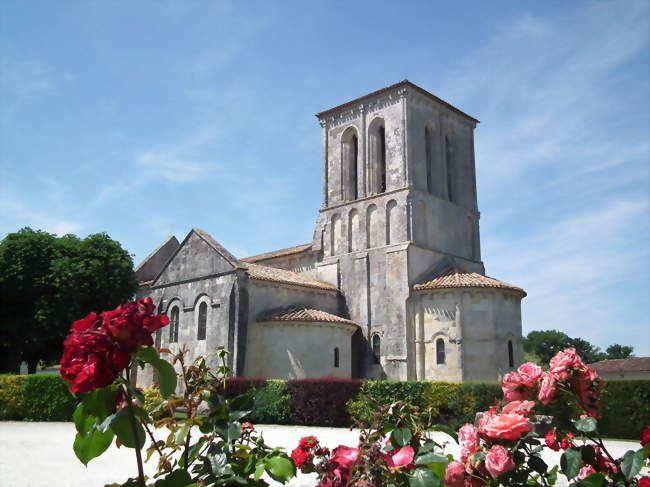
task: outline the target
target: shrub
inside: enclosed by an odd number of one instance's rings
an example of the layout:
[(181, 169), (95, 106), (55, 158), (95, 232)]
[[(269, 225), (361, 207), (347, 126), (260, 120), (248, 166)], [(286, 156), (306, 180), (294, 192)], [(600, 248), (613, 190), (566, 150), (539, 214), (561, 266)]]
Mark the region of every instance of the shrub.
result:
[(225, 386), (225, 390), (220, 392), (225, 398), (230, 399), (244, 394), (252, 389), (256, 389), (266, 386), (267, 379), (237, 377), (232, 377), (227, 379)]
[(325, 378), (321, 379), (313, 379), (291, 380), (287, 382), (289, 392), (291, 397), (290, 401), (291, 405), (290, 419), (293, 424), (320, 426), (348, 426), (350, 422), (350, 417), (346, 407), (347, 402), (358, 395), (361, 381), (352, 379), (334, 378)]
[(144, 402), (143, 407), (147, 413), (149, 413), (154, 420), (160, 419), (165, 416), (166, 412), (165, 410), (160, 410), (159, 407), (161, 406), (163, 399), (159, 389), (155, 387), (145, 388), (142, 391), (144, 397)]
[(290, 396), (286, 381), (280, 380), (268, 380), (264, 386), (255, 389), (253, 393), (255, 403), (254, 408), (249, 418), (253, 423), (260, 424), (287, 424), (289, 421), (290, 405)]
[(603, 405), (601, 413), (603, 417), (598, 424), (602, 435), (614, 438), (638, 439), (644, 427), (650, 425), (650, 380), (624, 380), (622, 381), (610, 381), (601, 395)]
[(70, 421), (73, 413), (78, 401), (69, 391), (68, 385), (59, 375), (51, 374), (45, 375), (28, 375), (24, 385), (23, 393), (24, 395), (24, 419), (35, 421)]
[(27, 376), (13, 375), (0, 375), (0, 420), (16, 420), (23, 419), (23, 414), (24, 396), (23, 392), (24, 386)]
[(370, 424), (373, 412), (379, 407), (383, 406), (387, 406), (398, 401), (402, 401), (421, 408), (424, 406), (424, 399), (423, 394), (426, 386), (426, 382), (420, 382), (412, 381), (408, 382), (394, 381), (363, 381), (358, 396), (347, 403), (347, 409), (353, 422), (366, 426)]

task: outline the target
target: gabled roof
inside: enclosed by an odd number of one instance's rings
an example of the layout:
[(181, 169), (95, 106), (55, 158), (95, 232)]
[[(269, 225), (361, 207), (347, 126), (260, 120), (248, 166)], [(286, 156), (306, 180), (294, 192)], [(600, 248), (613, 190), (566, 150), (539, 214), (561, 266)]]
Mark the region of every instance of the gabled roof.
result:
[(637, 371), (641, 372), (646, 371), (650, 371), (650, 357), (634, 357), (636, 358), (620, 359), (614, 359), (606, 360), (590, 364), (588, 364), (588, 367), (600, 373), (605, 372), (632, 372)]
[(143, 283), (148, 283), (150, 284), (153, 279), (164, 266), (174, 253), (180, 246), (180, 244), (174, 235), (170, 235), (167, 239), (146, 257), (136, 268), (134, 272), (139, 285), (147, 285)]
[(251, 263), (242, 263), (247, 270), (247, 273), (251, 279), (274, 282), (305, 287), (325, 290), (330, 291), (339, 291), (337, 287), (325, 282), (312, 279), (292, 271)]
[(338, 323), (359, 327), (355, 322), (321, 310), (310, 308), (304, 305), (295, 305), (281, 310), (275, 310), (264, 316), (258, 318), (257, 322), (271, 322), (276, 321), (299, 322), (323, 322)]
[(518, 292), (526, 297), (526, 292), (521, 288), (477, 273), (461, 271), (457, 269), (447, 269), (438, 275), (432, 278), (414, 285), (412, 290), (417, 291), (458, 288), (485, 288), (504, 289)]
[(220, 244), (210, 235), (206, 232), (200, 229), (193, 229), (190, 233), (186, 238), (183, 243), (187, 240), (192, 232), (196, 234), (215, 250), (219, 253), (228, 261), (235, 267), (242, 267), (240, 261), (226, 249)]
[(356, 104), (361, 101), (384, 93), (400, 87), (408, 87), (417, 91), (427, 97), (437, 102), (461, 116), (475, 123), (480, 123), (478, 120), (465, 113), (447, 102), (409, 81), (405, 79), (405, 80), (399, 82), (379, 90), (370, 93), (342, 104), (316, 114), (316, 117), (320, 118), (335, 111)]
[(274, 258), (281, 257), (298, 254), (310, 251), (312, 247), (312, 243), (308, 243), (288, 248), (282, 249), (277, 250), (256, 255), (240, 259), (243, 262), (251, 262), (253, 263), (270, 259)]

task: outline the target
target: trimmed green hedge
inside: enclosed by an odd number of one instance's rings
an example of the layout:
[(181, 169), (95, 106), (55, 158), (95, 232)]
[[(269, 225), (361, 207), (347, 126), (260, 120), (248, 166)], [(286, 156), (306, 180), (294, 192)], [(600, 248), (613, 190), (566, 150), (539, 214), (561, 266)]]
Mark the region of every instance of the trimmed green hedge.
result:
[[(255, 400), (255, 406), (248, 420), (258, 424), (293, 424), (298, 417), (301, 423), (311, 426), (324, 426), (341, 423), (341, 404), (347, 401), (346, 408), (352, 421), (349, 425), (356, 423), (366, 424), (378, 406), (385, 406), (397, 401), (406, 401), (422, 409), (431, 408), (434, 421), (456, 428), (467, 422), (473, 422), (476, 412), (487, 410), (498, 399), (502, 398), (499, 383), (473, 383), (374, 381), (362, 381), (357, 395), (349, 399), (354, 393), (350, 387), (340, 387), (340, 398), (333, 397), (337, 388), (329, 386), (327, 400), (331, 407), (319, 405), (319, 414), (313, 414), (313, 404), (306, 404), (299, 393), (302, 381), (254, 380), (237, 379), (242, 383), (232, 388), (251, 391)], [(70, 421), (77, 400), (69, 393), (67, 385), (58, 375), (30, 375), (24, 376), (0, 375), (0, 420)], [(602, 395), (603, 407), (599, 427), (603, 436), (613, 438), (639, 439), (643, 427), (650, 425), (650, 380), (610, 381)], [(539, 413), (552, 415), (560, 428), (570, 427), (570, 419), (576, 417), (576, 411), (570, 411), (566, 404), (558, 402), (541, 409)], [(150, 402), (155, 399), (153, 392), (145, 397)], [(311, 407), (309, 411), (301, 411), (302, 407)], [(315, 384), (321, 389), (325, 385)], [(332, 410), (331, 417), (326, 414)]]
[(18, 376), (6, 375), (0, 376), (0, 420), (56, 421), (70, 421), (77, 402), (76, 398), (69, 392), (67, 383), (57, 374), (45, 374), (43, 375), (32, 375)]

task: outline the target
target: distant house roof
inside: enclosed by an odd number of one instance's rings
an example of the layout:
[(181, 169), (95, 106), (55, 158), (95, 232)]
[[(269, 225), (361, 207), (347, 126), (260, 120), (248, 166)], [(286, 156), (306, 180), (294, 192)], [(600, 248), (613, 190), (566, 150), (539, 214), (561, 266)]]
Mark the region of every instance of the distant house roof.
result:
[(244, 263), (248, 274), (251, 279), (281, 283), (290, 285), (294, 285), (330, 291), (340, 291), (337, 287), (325, 282), (312, 279), (292, 271), (251, 263)]
[(399, 87), (408, 87), (413, 89), (443, 105), (459, 115), (475, 123), (479, 123), (479, 121), (450, 104), (422, 88), (407, 80), (404, 80), (379, 90), (370, 93), (324, 111), (317, 113), (316, 117), (320, 118), (325, 115), (338, 110), (355, 104), (361, 101), (374, 96), (379, 95)]
[(650, 371), (650, 357), (638, 357), (640, 358), (614, 359), (606, 360), (590, 364), (588, 364), (588, 367), (600, 373), (605, 372), (632, 372), (639, 371), (637, 372)]
[(455, 269), (447, 269), (437, 276), (414, 285), (412, 290), (419, 291), (440, 289), (463, 288), (485, 288), (504, 289), (518, 292), (526, 296), (526, 292), (521, 288), (477, 273), (469, 272), (465, 272)]
[(282, 249), (277, 250), (256, 255), (247, 257), (239, 260), (243, 262), (251, 262), (253, 263), (270, 259), (274, 258), (281, 257), (298, 254), (302, 253), (307, 252), (312, 249), (312, 244), (308, 243), (288, 248)]
[(339, 323), (359, 327), (356, 323), (350, 320), (324, 311), (311, 308), (301, 305), (295, 305), (284, 309), (274, 311), (258, 319), (258, 322), (280, 321), (297, 322), (322, 322)]

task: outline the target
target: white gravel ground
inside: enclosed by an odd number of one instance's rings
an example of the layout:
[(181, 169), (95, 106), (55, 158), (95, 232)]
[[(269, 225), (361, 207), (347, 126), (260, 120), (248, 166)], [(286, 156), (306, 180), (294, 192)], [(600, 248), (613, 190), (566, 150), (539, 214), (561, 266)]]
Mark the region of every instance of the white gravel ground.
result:
[[(77, 459), (72, 449), (75, 432), (73, 423), (49, 422), (0, 422), (0, 487), (101, 487), (108, 483), (121, 482), (137, 473), (134, 451), (124, 448), (118, 449), (113, 445), (101, 456), (91, 461), (86, 469)], [(359, 431), (337, 428), (268, 425), (255, 425), (270, 446), (282, 446), (288, 451), (294, 448), (302, 436), (315, 435), (326, 447), (333, 448), (341, 444), (356, 446)], [(622, 456), (627, 449), (638, 449), (638, 443), (632, 442), (610, 441), (606, 445), (615, 456)], [(291, 487), (314, 487), (314, 475), (300, 475), (287, 485)], [(559, 462), (559, 453), (548, 450), (542, 456), (551, 466)], [(441, 433), (436, 439), (440, 442), (452, 441), (447, 451), (457, 454), (458, 448), (449, 437)], [(154, 461), (145, 466), (147, 473), (153, 474)]]

